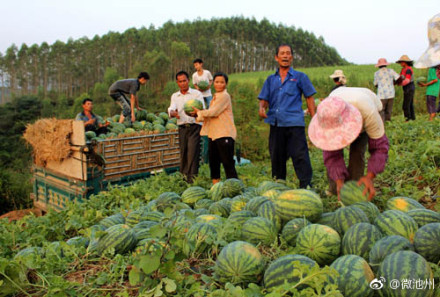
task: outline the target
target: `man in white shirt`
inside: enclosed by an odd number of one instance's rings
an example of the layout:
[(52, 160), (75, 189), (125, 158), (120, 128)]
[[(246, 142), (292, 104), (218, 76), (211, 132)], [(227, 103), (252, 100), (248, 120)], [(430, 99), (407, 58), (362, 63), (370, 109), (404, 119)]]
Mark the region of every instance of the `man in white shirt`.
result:
[(194, 99), (201, 101), (204, 108), (205, 106), (202, 93), (189, 87), (189, 75), (186, 71), (181, 71), (176, 74), (176, 81), (180, 90), (171, 96), (171, 102), (168, 111), (170, 117), (176, 117), (179, 130), (180, 162), (180, 171), (186, 178), (187, 182), (192, 183), (194, 178), (198, 174), (200, 153), (200, 137), (201, 123), (196, 123), (194, 115), (190, 116), (184, 112), (184, 105), (186, 101)]

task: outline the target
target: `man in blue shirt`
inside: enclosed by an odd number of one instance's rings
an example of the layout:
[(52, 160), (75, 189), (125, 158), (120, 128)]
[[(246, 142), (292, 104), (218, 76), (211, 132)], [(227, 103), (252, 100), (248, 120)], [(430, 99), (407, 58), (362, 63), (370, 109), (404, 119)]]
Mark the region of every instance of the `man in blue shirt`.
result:
[(258, 97), (260, 101), (259, 116), (264, 118), (266, 123), (270, 124), (269, 148), (272, 166), (272, 177), (285, 180), (286, 178), (286, 163), (289, 158), (292, 158), (293, 165), (298, 178), (300, 182), (300, 188), (306, 188), (311, 185), (312, 172), (305, 132), (304, 112), (302, 108), (302, 95), (306, 98), (307, 105), (309, 113), (313, 117), (315, 113), (315, 105), (313, 95), (317, 92), (306, 74), (294, 70), (291, 66), (293, 59), (293, 54), (292, 47), (287, 44), (283, 44), (277, 47), (275, 58), (279, 66), (276, 72), (267, 78)]

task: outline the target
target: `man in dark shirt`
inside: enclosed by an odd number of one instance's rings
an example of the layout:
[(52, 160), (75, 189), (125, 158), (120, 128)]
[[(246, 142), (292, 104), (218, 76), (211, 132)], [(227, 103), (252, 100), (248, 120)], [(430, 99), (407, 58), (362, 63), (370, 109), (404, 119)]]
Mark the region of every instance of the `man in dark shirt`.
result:
[[(145, 85), (150, 78), (148, 72), (141, 72), (136, 79), (128, 79), (120, 80), (112, 84), (109, 89), (109, 94), (116, 102), (122, 109), (122, 114), (119, 121), (122, 124), (126, 118), (133, 123), (135, 120), (135, 114), (134, 110), (135, 106), (138, 110), (142, 110), (139, 106), (138, 97), (136, 94), (140, 87), (140, 85)], [(130, 100), (128, 100), (125, 94), (130, 94)]]
[(82, 105), (83, 111), (77, 114), (75, 120), (80, 120), (84, 122), (85, 130), (86, 131), (92, 131), (96, 133), (96, 135), (104, 134), (108, 132), (107, 128), (110, 123), (106, 121), (105, 123), (100, 122), (99, 118), (92, 112), (93, 108), (93, 104), (92, 99), (88, 98), (86, 98), (82, 101)]
[(283, 44), (277, 47), (275, 58), (279, 66), (276, 72), (267, 78), (258, 97), (260, 104), (259, 115), (270, 125), (269, 148), (272, 166), (272, 178), (286, 180), (286, 161), (291, 158), (298, 178), (300, 188), (304, 188), (311, 187), (312, 172), (305, 132), (305, 128), (304, 113), (302, 109), (302, 95), (306, 100), (309, 113), (313, 117), (315, 113), (315, 105), (313, 96), (316, 91), (306, 74), (295, 70), (291, 66), (293, 59), (293, 53), (291, 45)]

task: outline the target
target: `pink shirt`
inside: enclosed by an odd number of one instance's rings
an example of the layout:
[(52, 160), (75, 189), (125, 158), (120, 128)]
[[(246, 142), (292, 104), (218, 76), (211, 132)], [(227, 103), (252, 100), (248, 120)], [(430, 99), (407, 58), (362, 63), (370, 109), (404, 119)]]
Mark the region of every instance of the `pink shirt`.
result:
[(222, 92), (215, 93), (210, 105), (209, 109), (205, 110), (201, 110), (197, 113), (197, 117), (196, 121), (199, 122), (203, 121), (203, 125), (200, 133), (203, 137), (203, 135), (207, 135), (209, 139), (215, 140), (224, 137), (230, 137), (234, 139), (236, 138), (236, 129), (233, 116), (231, 98), (226, 89)]

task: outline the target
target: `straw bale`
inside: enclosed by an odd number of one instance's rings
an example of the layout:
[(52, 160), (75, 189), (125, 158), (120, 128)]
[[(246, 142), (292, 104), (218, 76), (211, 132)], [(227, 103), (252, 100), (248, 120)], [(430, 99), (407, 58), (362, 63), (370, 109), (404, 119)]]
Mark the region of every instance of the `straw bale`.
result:
[(72, 120), (63, 120), (52, 118), (47, 119), (41, 119), (32, 124), (28, 124), (25, 132), (23, 136), (24, 138), (33, 148), (34, 159), (36, 164), (44, 167), (48, 161), (55, 161), (60, 162), (71, 155), (70, 142), (70, 137), (73, 131), (72, 124)]

